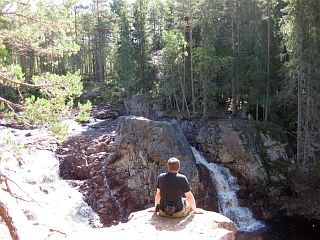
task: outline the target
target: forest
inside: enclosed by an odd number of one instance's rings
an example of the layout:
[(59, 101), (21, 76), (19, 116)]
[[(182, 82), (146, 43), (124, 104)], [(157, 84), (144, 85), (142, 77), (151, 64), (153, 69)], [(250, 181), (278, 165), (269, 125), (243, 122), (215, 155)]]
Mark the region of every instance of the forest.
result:
[(0, 8), (0, 119), (9, 118), (26, 127), (44, 126), (61, 133), (66, 128), (60, 121), (75, 107), (81, 110), (77, 120), (84, 120), (92, 104), (121, 104), (123, 98), (141, 94), (150, 101), (161, 102), (165, 109), (187, 118), (197, 117), (209, 120), (217, 109), (228, 110), (233, 117), (245, 117), (255, 121), (278, 124), (283, 127), (292, 138), (296, 151), (295, 164), (302, 169), (310, 169), (319, 163), (320, 125), (319, 119), (320, 107), (320, 2), (316, 0), (226, 0), (141, 0), (131, 1), (121, 0), (63, 1), (41, 0), (1, 0)]
[[(196, 216), (192, 224), (207, 227), (201, 234), (213, 234), (210, 215), (221, 210), (219, 195), (227, 196), (230, 191), (220, 193), (213, 175), (213, 163), (226, 167), (221, 173), (233, 194), (226, 202), (226, 206), (239, 210), (227, 217), (238, 217), (263, 227), (267, 225), (281, 232), (288, 231), (290, 237), (282, 239), (301, 239), (309, 234), (312, 240), (319, 234), (320, 107), (320, 0), (0, 0), (0, 239), (5, 230), (14, 240), (25, 239), (48, 239), (44, 237), (34, 238), (35, 233), (45, 236), (79, 236), (71, 239), (84, 239), (82, 233), (99, 235), (94, 239), (104, 239), (107, 234), (125, 234), (124, 227), (109, 229), (98, 228), (129, 222), (132, 213), (142, 214), (131, 228), (137, 231), (137, 226), (150, 227), (159, 234), (155, 221), (150, 224), (150, 214), (144, 212), (154, 200), (156, 176), (165, 168), (168, 157), (180, 156), (185, 159), (183, 170), (193, 181), (196, 199), (205, 212), (202, 223)], [(162, 116), (151, 120), (132, 116), (125, 110), (127, 101), (136, 97), (162, 111)], [(233, 235), (240, 229), (236, 218), (233, 222)], [(98, 118), (100, 109), (107, 109), (104, 117)], [(27, 208), (28, 204), (44, 205), (40, 208)], [(291, 224), (297, 217), (301, 228)], [(237, 235), (237, 240), (246, 239), (246, 235)], [(266, 231), (267, 239), (276, 239)], [(293, 217), (282, 222), (281, 217)], [(67, 225), (70, 221), (79, 225)], [(70, 122), (75, 125), (69, 130)], [(44, 230), (31, 232), (36, 228)]]

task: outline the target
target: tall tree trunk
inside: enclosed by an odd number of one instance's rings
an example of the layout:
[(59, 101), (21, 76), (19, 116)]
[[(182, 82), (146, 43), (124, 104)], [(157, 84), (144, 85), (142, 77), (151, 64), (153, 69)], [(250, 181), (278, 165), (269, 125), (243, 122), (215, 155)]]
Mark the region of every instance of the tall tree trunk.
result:
[[(206, 62), (203, 74), (203, 110), (203, 118), (205, 121), (208, 117), (207, 102), (208, 95), (207, 93), (208, 83), (208, 67)], [(208, 50), (209, 39), (208, 38), (208, 31), (205, 31), (204, 42), (204, 49), (206, 53)], [(205, 19), (207, 16), (207, 8), (205, 11)]]
[(258, 121), (259, 119), (259, 102), (258, 97), (257, 95), (256, 102), (256, 119), (254, 120)]
[[(256, 116), (255, 120), (258, 121), (259, 119), (259, 87), (258, 89), (259, 83), (259, 52), (258, 43), (259, 39), (257, 39), (256, 48), (256, 87), (255, 85), (257, 91), (256, 96)], [(257, 11), (256, 10), (256, 14), (255, 33), (256, 37), (258, 34), (258, 23), (259, 19)], [(256, 3), (257, 5), (257, 2)]]
[(97, 46), (97, 50), (96, 55), (97, 55), (96, 59), (97, 59), (96, 63), (97, 67), (97, 73), (98, 81), (100, 82), (104, 82), (104, 40), (102, 34), (102, 30), (99, 5), (99, 0), (96, 1), (97, 15), (97, 43), (96, 41)]
[(182, 106), (186, 105), (185, 106), (189, 117), (190, 117), (190, 112), (188, 107), (187, 102), (185, 91), (185, 89), (183, 85), (183, 80), (185, 79), (181, 76), (180, 71), (179, 69), (179, 75), (181, 88), (183, 99), (182, 98), (183, 103), (182, 101)]
[(309, 154), (310, 142), (309, 138), (310, 138), (309, 130), (310, 114), (310, 94), (311, 70), (311, 66), (309, 63), (308, 70), (308, 75), (306, 78), (306, 84), (305, 93), (306, 107), (305, 105), (306, 110), (304, 120), (304, 139), (303, 158), (303, 164), (304, 166), (307, 165), (309, 158)]
[(297, 162), (299, 166), (301, 162), (301, 152), (303, 140), (302, 139), (302, 115), (303, 117), (302, 110), (302, 83), (302, 37), (301, 35), (302, 33), (299, 25), (298, 27), (298, 41), (297, 45), (298, 63), (298, 69), (297, 86), (298, 104), (297, 102), (298, 108), (297, 127), (297, 147), (296, 152)]
[[(234, 59), (233, 59), (231, 75), (231, 84), (232, 108), (232, 116), (236, 117), (235, 116), (237, 115), (237, 103), (236, 88), (235, 69)], [(235, 41), (236, 43), (235, 30), (235, 15), (234, 0), (232, 0), (230, 1), (231, 21), (231, 40), (232, 46), (233, 58), (235, 58), (236, 46)]]
[(267, 33), (268, 37), (267, 35), (267, 82), (266, 97), (265, 112), (265, 116), (264, 120), (267, 121), (268, 119), (268, 115), (270, 103), (269, 104), (270, 80), (270, 59), (271, 41), (271, 10), (270, 1), (272, 0), (267, 0), (267, 6), (268, 18), (268, 22), (267, 29), (268, 27)]
[(191, 84), (192, 100), (192, 113), (194, 116), (196, 112), (195, 107), (195, 91), (194, 87), (193, 70), (193, 40), (192, 31), (192, 27), (190, 26), (189, 36), (190, 38), (190, 76)]
[[(186, 59), (185, 54), (186, 48), (185, 50), (185, 45), (183, 45), (183, 56), (182, 54), (183, 60), (183, 76), (181, 85), (182, 87), (182, 112), (186, 111), (185, 110), (185, 107), (187, 107), (187, 104), (185, 105), (186, 94), (185, 96), (186, 89)], [(184, 32), (186, 32), (186, 29), (184, 29)]]
[(174, 82), (173, 75), (172, 71), (173, 73), (172, 68), (173, 68), (171, 64), (170, 69), (170, 77), (172, 82), (173, 90), (174, 97), (176, 106), (179, 113), (180, 113), (180, 109), (176, 93), (175, 83)]

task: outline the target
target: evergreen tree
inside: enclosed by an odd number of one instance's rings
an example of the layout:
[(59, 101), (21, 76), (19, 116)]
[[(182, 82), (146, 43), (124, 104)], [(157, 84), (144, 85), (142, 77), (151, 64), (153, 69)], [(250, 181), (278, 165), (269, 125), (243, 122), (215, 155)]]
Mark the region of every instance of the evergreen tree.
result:
[(119, 23), (119, 37), (116, 62), (117, 60), (117, 71), (120, 79), (121, 86), (127, 90), (129, 94), (134, 94), (138, 92), (137, 86), (135, 81), (136, 79), (136, 62), (134, 61), (133, 50), (133, 37), (131, 33), (131, 28), (129, 20), (129, 15), (128, 6), (124, 0), (118, 0), (113, 3), (112, 7), (113, 11), (117, 14)]
[(136, 78), (138, 91), (143, 93), (147, 93), (152, 87), (152, 81), (149, 76), (150, 70), (150, 66), (149, 62), (150, 58), (150, 44), (148, 24), (147, 24), (149, 5), (149, 0), (137, 0), (133, 7), (133, 30), (132, 34), (133, 38), (134, 53), (135, 61), (137, 65)]

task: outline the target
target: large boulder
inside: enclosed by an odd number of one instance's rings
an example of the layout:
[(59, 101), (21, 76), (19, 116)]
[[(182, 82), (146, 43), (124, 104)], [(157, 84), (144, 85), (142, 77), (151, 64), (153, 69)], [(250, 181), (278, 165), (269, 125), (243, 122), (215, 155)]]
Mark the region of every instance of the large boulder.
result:
[(64, 237), (61, 237), (61, 232), (51, 232), (51, 236), (46, 239), (66, 239), (71, 240), (102, 239), (125, 240), (129, 238), (132, 240), (151, 239), (155, 240), (172, 239), (179, 239), (192, 240), (196, 239), (207, 240), (234, 240), (236, 237), (236, 225), (227, 218), (217, 213), (204, 211), (204, 214), (191, 214), (183, 218), (171, 218), (161, 217), (154, 213), (145, 210), (136, 212), (130, 216), (130, 220), (125, 223), (121, 223), (115, 226), (104, 228), (97, 228), (95, 229), (86, 227), (80, 228), (73, 228), (68, 226), (60, 230), (64, 233)]
[(180, 173), (186, 175), (189, 180), (193, 192), (196, 198), (204, 195), (204, 191), (199, 179), (199, 175), (191, 149), (179, 125), (176, 121), (154, 121), (141, 117), (126, 116), (119, 119), (115, 142), (116, 150), (107, 158), (107, 175), (109, 186), (115, 191), (119, 201), (124, 204), (126, 211), (130, 212), (135, 209), (139, 209), (143, 208), (148, 204), (154, 202), (155, 187), (157, 176), (161, 173), (166, 171), (166, 164), (168, 159), (172, 157), (177, 157), (181, 162), (181, 166)]
[[(181, 173), (186, 175), (189, 180), (193, 192), (197, 200), (201, 199), (198, 203), (204, 202), (205, 194), (203, 186), (200, 182), (199, 175), (191, 149), (179, 125), (176, 121), (154, 121), (141, 117), (125, 116), (127, 117), (120, 117), (115, 131), (102, 133), (96, 130), (73, 139), (63, 146), (62, 150), (59, 152), (62, 159), (60, 166), (60, 173), (65, 179), (80, 180), (85, 180), (80, 183), (80, 188), (84, 194), (86, 202), (98, 213), (102, 222), (105, 226), (109, 226), (120, 221), (126, 221), (129, 214), (134, 211), (145, 208), (151, 204), (154, 204), (157, 176), (161, 173), (166, 171), (166, 164), (168, 159), (175, 156), (181, 160)], [(79, 185), (79, 180), (74, 182)]]
[(146, 211), (140, 211), (133, 214), (128, 223), (118, 225), (110, 229), (111, 231), (118, 230), (113, 239), (124, 239), (123, 236), (127, 233), (134, 233), (131, 239), (153, 239), (157, 240), (166, 239), (181, 239), (192, 240), (196, 239), (209, 240), (234, 240), (235, 238), (237, 229), (235, 224), (229, 219), (215, 212), (204, 211), (204, 214), (190, 214), (183, 218), (169, 218), (161, 217), (156, 214), (153, 214)]
[(163, 105), (160, 101), (156, 102), (154, 102), (146, 97), (147, 96), (140, 95), (136, 95), (134, 96), (128, 97), (124, 100), (124, 104), (126, 112), (127, 115), (131, 115), (140, 116), (146, 117), (150, 119), (155, 119), (164, 117), (165, 113), (163, 110)]

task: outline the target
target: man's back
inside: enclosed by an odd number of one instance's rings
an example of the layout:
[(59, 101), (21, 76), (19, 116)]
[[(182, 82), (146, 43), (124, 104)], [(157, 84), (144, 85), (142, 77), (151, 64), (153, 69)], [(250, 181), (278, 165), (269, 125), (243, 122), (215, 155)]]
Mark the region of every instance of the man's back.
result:
[(161, 198), (160, 201), (160, 209), (164, 211), (166, 204), (171, 203), (173, 203), (177, 206), (176, 211), (180, 211), (183, 209), (182, 196), (183, 198), (185, 193), (190, 191), (190, 187), (187, 179), (184, 175), (177, 173), (167, 172), (169, 173), (163, 173), (159, 175), (156, 187), (160, 189)]

